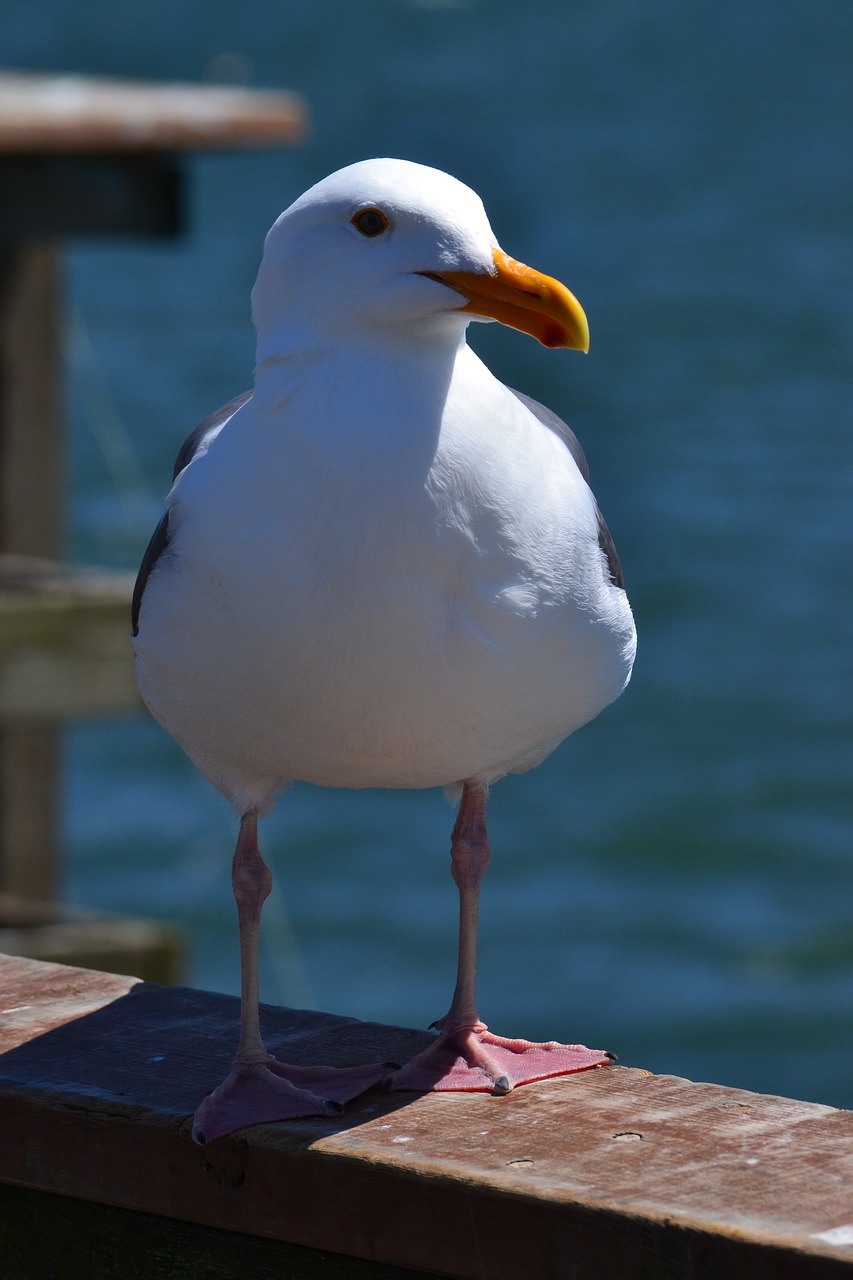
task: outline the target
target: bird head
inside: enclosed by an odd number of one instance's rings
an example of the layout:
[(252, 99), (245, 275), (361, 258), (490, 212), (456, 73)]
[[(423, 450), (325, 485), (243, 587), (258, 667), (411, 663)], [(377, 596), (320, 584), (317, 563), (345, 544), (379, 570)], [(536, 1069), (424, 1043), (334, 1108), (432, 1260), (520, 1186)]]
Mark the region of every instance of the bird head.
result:
[(588, 327), (582, 307), (563, 284), (509, 257), (499, 246), (480, 198), (467, 186), (443, 172), (405, 160), (379, 159), (352, 164), (317, 183), (283, 212), (269, 232), (253, 297), (253, 312), (259, 336), (259, 356), (276, 354), (301, 337), (315, 344), (330, 339), (396, 335), (401, 340), (460, 342), (470, 320), (495, 320), (530, 334), (547, 346), (588, 350)]

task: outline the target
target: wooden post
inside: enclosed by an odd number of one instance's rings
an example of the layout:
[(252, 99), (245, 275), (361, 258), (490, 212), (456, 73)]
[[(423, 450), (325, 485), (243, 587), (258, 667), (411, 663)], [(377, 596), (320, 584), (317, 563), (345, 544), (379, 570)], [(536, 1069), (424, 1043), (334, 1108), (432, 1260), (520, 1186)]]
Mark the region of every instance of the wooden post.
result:
[[(301, 140), (308, 126), (305, 105), (296, 95), (206, 86), (154, 84), (0, 71), (0, 552), (53, 560), (60, 554), (63, 538), (62, 463), (64, 444), (60, 425), (58, 240), (69, 235), (114, 233), (169, 237), (184, 229), (181, 158), (188, 152), (288, 145)], [(58, 889), (57, 816), (57, 746), (61, 711), (29, 721), (0, 707), (0, 890), (28, 900), (56, 897)]]
[(24, 901), (56, 901), (59, 887), (57, 794), (59, 766), (57, 733), (54, 728), (24, 723), (5, 725), (0, 732), (0, 863), (2, 892)]
[(57, 252), (51, 244), (22, 239), (0, 242), (0, 553), (17, 553), (45, 558), (56, 558), (61, 548), (62, 443), (58, 436), (59, 405), (58, 278)]
[[(40, 1280), (49, 1275), (165, 1280), (181, 1275), (263, 1280), (282, 1275), (390, 1280), (423, 1273), (484, 1280), (819, 1280), (853, 1275), (853, 1112), (613, 1066), (517, 1088), (506, 1097), (453, 1093), (387, 1095), (373, 1089), (347, 1106), (345, 1114), (260, 1126), (199, 1147), (190, 1138), (190, 1117), (200, 1098), (224, 1076), (237, 1037), (237, 999), (32, 961), (0, 960), (0, 1252), (4, 1280)], [(261, 1007), (266, 1043), (285, 1062), (339, 1064), (406, 1060), (431, 1040), (429, 1033), (292, 1010)]]
[[(60, 552), (62, 513), (62, 442), (59, 431), (59, 354), (56, 328), (58, 280), (57, 254), (51, 244), (24, 240), (0, 241), (0, 551), (54, 559)], [(0, 726), (0, 889), (28, 900), (55, 898), (58, 889), (57, 842), (58, 743), (56, 729), (49, 725), (7, 721)]]

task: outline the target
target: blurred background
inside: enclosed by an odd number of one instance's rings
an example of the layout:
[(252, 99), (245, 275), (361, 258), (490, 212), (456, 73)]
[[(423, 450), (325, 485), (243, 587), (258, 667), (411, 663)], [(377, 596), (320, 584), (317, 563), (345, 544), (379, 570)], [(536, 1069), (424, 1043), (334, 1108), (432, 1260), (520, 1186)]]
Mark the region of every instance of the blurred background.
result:
[[(568, 283), (590, 316), (592, 354), (553, 353), (500, 326), (471, 326), (471, 342), (500, 376), (566, 417), (587, 449), (596, 492), (620, 551), (641, 637), (634, 680), (622, 699), (532, 773), (500, 783), (490, 805), (493, 861), (482, 895), (480, 1011), (496, 1032), (604, 1045), (629, 1065), (853, 1107), (853, 656), (851, 652), (853, 229), (853, 9), (841, 0), (685, 5), (677, 0), (448, 0), (147, 2), (143, 9), (87, 0), (4, 0), (1, 61), (6, 67), (298, 89), (309, 101), (313, 133), (301, 148), (193, 159), (191, 234), (181, 242), (72, 241), (67, 256), (68, 553), (76, 562), (134, 569), (158, 515), (178, 446), (198, 419), (250, 385), (254, 355), (248, 301), (266, 230), (282, 208), (321, 176), (355, 159), (392, 154), (447, 169), (480, 192), (505, 250)], [(457, 903), (446, 857), (453, 814), (440, 793), (324, 792), (297, 784), (264, 825), (263, 849), (277, 876), (263, 932), (263, 999), (422, 1026), (446, 1011), (453, 983)], [(63, 737), (65, 898), (89, 907), (180, 922), (190, 941), (192, 983), (215, 990), (238, 990), (237, 945), (229, 873), (236, 821), (163, 731), (144, 715), (72, 725)]]

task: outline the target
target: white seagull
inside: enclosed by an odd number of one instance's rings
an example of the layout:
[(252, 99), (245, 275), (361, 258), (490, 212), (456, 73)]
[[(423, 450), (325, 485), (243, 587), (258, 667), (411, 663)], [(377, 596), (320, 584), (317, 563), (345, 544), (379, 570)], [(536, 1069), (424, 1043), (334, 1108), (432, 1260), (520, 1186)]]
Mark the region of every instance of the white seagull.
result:
[[(246, 1125), (332, 1111), (381, 1079), (386, 1088), (508, 1091), (513, 1085), (603, 1064), (612, 1056), (582, 1047), (507, 1039), (490, 1034), (476, 1013), (475, 980), (478, 889), (489, 859), (486, 826), (487, 788), (505, 774), (530, 769), (619, 695), (630, 679), (636, 634), (615, 551), (590, 489), (584, 457), (572, 432), (552, 412), (498, 381), (465, 343), (470, 320), (496, 320), (532, 335), (548, 347), (589, 348), (582, 306), (562, 284), (516, 261), (500, 250), (478, 195), (443, 172), (402, 160), (377, 159), (350, 165), (313, 186), (280, 216), (269, 233), (252, 299), (258, 346), (254, 388), (199, 425), (180, 452), (167, 507), (143, 559), (133, 602), (138, 687), (149, 709), (238, 812), (240, 827), (233, 865), (242, 972), (241, 1033), (231, 1073), (195, 1112), (194, 1137), (203, 1142)], [(403, 1067), (297, 1068), (277, 1062), (263, 1047), (258, 1020), (257, 948), (260, 913), (272, 879), (257, 846), (257, 821), (294, 778), (328, 787), (448, 788), (462, 795), (451, 841), (452, 873), (460, 894), (457, 988), (433, 1045)]]

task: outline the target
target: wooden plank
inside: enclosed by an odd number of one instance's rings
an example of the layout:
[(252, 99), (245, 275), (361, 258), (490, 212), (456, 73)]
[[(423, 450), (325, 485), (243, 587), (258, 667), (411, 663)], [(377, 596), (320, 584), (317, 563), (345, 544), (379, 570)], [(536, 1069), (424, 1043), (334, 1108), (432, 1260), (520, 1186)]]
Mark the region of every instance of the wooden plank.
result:
[[(199, 1098), (224, 1072), (236, 1035), (236, 1000), (182, 989), (163, 990), (108, 975), (10, 960), (0, 963), (4, 1015), (0, 1027), (0, 1180), (14, 1185), (383, 1263), (457, 1276), (639, 1280), (641, 1276), (769, 1279), (853, 1275), (853, 1112), (613, 1067), (522, 1088), (502, 1099), (483, 1095), (364, 1095), (341, 1116), (267, 1125), (198, 1149), (189, 1136), (189, 1117)], [(403, 1059), (428, 1040), (428, 1034), (310, 1013), (265, 1008), (262, 1014), (271, 1049), (294, 1062)]]
[(182, 150), (286, 146), (303, 140), (307, 130), (307, 111), (303, 99), (294, 93), (187, 84), (164, 84), (74, 76), (3, 72), (0, 76), (0, 152), (40, 152)]
[(134, 575), (80, 570), (27, 557), (0, 556), (0, 724), (43, 724), (63, 718), (116, 714), (136, 709), (141, 705), (133, 674), (133, 653), (130, 638), (130, 602)]

